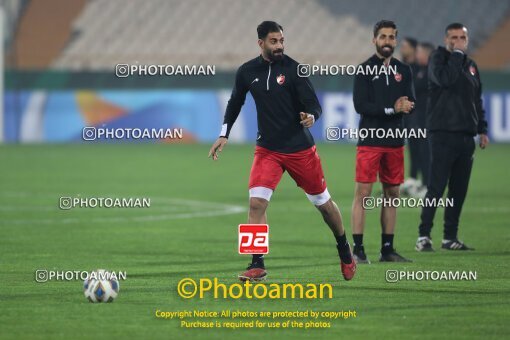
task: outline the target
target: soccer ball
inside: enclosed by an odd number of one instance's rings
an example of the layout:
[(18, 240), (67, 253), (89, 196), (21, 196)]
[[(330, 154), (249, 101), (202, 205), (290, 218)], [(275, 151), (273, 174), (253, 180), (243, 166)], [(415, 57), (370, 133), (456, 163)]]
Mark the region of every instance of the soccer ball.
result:
[(102, 269), (100, 269), (89, 273), (88, 278), (84, 282), (84, 295), (90, 302), (95, 303), (99, 303), (104, 302), (108, 303), (114, 301), (118, 294), (120, 286), (116, 275)]

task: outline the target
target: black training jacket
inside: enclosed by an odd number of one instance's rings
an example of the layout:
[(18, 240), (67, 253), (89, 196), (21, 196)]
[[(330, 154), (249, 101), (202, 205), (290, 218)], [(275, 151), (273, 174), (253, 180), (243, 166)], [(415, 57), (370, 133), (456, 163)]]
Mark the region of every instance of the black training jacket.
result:
[(314, 115), (316, 121), (320, 117), (322, 110), (309, 78), (297, 76), (298, 62), (284, 54), (282, 60), (269, 63), (260, 56), (245, 63), (238, 69), (233, 90), (226, 109), (222, 130), (219, 136), (228, 137), (231, 129), (245, 101), (246, 94), (249, 90), (256, 104), (258, 126), (257, 145), (280, 153), (291, 153), (303, 150), (313, 146), (314, 140), (308, 129), (301, 125), (299, 113), (304, 112)]
[[(395, 130), (404, 130), (403, 119), (403, 114), (394, 112), (394, 105), (397, 99), (403, 96), (407, 96), (410, 101), (415, 101), (415, 95), (411, 69), (408, 65), (401, 62), (395, 58), (390, 58), (390, 66), (395, 65), (397, 73), (393, 74), (370, 75), (356, 74), (354, 81), (353, 99), (355, 109), (360, 115), (359, 129), (382, 129), (386, 131), (391, 129), (396, 135)], [(370, 136), (363, 139), (359, 137), (358, 146), (381, 146), (398, 147), (404, 145), (404, 138), (370, 138)], [(385, 62), (375, 54), (362, 64), (364, 70), (368, 66), (372, 68), (377, 64), (379, 68)]]
[(428, 66), (417, 66), (413, 71), (413, 78), (415, 89), (416, 96), (415, 111), (410, 117), (415, 118), (410, 120), (415, 124), (411, 126), (418, 128), (426, 128), (426, 114), (428, 95)]
[(487, 123), (482, 103), (482, 85), (476, 63), (464, 54), (456, 51), (452, 53), (443, 47), (439, 47), (431, 54), (428, 67), (429, 89), (429, 95), (427, 109), (427, 127), (428, 131), (462, 132), (473, 136), (480, 133), (487, 134)]

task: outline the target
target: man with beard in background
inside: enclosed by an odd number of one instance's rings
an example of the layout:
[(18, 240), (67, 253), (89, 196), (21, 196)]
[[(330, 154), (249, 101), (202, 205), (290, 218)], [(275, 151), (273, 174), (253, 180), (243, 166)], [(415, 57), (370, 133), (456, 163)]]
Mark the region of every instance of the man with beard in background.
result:
[[(392, 57), (395, 48), (397, 44), (397, 29), (395, 23), (391, 21), (383, 20), (375, 24), (372, 41), (376, 49), (376, 53), (362, 64), (364, 68), (369, 67), (383, 68), (387, 70), (391, 67), (396, 67), (396, 73), (387, 72), (376, 76), (359, 74), (355, 76), (353, 93), (354, 107), (360, 115), (359, 129), (371, 129), (384, 130), (385, 134), (383, 138), (378, 138), (374, 136), (359, 139), (357, 148), (356, 161), (356, 178), (355, 195), (352, 207), (352, 226), (354, 242), (354, 259), (359, 263), (370, 263), (365, 253), (363, 242), (363, 236), (365, 221), (365, 208), (375, 208), (366, 206), (367, 199), (371, 199), (372, 187), (378, 176), (382, 186), (384, 198), (392, 201), (399, 198), (399, 186), (404, 180), (404, 139), (395, 137), (396, 130), (403, 130), (403, 115), (408, 114), (413, 110), (415, 98), (413, 85), (412, 72), (409, 66)], [(398, 254), (393, 247), (394, 234), (396, 222), (396, 206), (385, 205), (381, 209), (381, 229), (382, 227), (380, 258), (380, 262), (409, 262), (409, 260)], [(393, 137), (387, 132), (393, 132)]]

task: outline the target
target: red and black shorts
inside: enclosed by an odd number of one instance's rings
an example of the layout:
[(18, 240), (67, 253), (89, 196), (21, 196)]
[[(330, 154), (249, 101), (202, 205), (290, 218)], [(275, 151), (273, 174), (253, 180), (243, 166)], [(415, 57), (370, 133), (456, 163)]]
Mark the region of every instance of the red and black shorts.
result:
[(403, 184), (404, 178), (404, 147), (387, 147), (365, 146), (357, 146), (356, 165), (356, 182), (365, 183), (373, 183), (377, 181), (377, 175), (379, 175), (379, 182), (395, 185)]
[(252, 194), (259, 188), (263, 188), (270, 189), (271, 193), (275, 190), (284, 172), (287, 171), (299, 187), (303, 189), (312, 203), (319, 205), (324, 204), (330, 197), (328, 193), (320, 159), (315, 146), (309, 148), (304, 150), (292, 153), (280, 153), (258, 146), (256, 146), (253, 164), (251, 169), (249, 182), (250, 194), (251, 197), (266, 197)]

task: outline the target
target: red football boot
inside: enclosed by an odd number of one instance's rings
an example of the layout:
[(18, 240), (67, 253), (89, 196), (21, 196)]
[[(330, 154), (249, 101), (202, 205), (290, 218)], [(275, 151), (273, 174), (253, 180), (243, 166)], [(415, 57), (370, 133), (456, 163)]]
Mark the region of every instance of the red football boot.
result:
[(267, 276), (267, 272), (263, 266), (257, 263), (251, 263), (247, 268), (247, 270), (238, 276), (240, 280), (244, 282), (244, 281), (257, 282), (265, 280)]
[(356, 270), (356, 262), (353, 257), (352, 252), (352, 250), (350, 250), (351, 256), (351, 263), (349, 264), (343, 263), (345, 262), (340, 261), (341, 269), (342, 274), (345, 280), (350, 280), (354, 277)]

